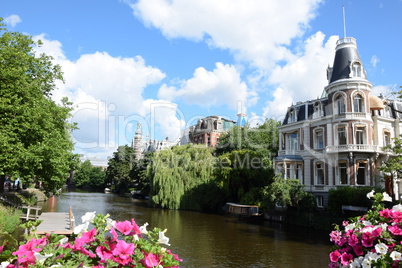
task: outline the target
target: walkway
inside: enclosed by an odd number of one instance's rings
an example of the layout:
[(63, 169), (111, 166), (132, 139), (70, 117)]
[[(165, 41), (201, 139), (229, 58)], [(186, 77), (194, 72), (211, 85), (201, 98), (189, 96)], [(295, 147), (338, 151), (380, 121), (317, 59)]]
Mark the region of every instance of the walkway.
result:
[(73, 232), (75, 226), (75, 222), (74, 217), (72, 213), (71, 206), (68, 213), (60, 212), (44, 212), (39, 216), (38, 220), (42, 220), (42, 221), (34, 233), (42, 235), (48, 233), (53, 233), (63, 235), (71, 235)]

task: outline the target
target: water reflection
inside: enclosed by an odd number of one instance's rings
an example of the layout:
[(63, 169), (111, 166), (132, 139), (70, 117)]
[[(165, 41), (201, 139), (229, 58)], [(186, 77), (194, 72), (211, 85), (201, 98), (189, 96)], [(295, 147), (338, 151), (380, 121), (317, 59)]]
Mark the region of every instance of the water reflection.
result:
[(171, 250), (185, 260), (181, 267), (328, 267), (328, 253), (331, 245), (328, 240), (328, 233), (317, 231), (265, 221), (256, 222), (245, 219), (187, 211), (162, 210), (148, 207), (146, 202), (128, 197), (123, 197), (111, 194), (70, 192), (61, 194), (53, 204), (43, 203), (44, 211), (48, 211), (56, 205), (58, 212), (67, 212), (71, 205), (78, 225), (81, 221), (81, 216), (90, 211), (105, 214), (110, 214), (112, 219), (123, 220), (134, 218), (139, 225), (147, 222), (151, 225), (147, 228), (159, 227), (168, 229), (166, 235), (170, 238)]

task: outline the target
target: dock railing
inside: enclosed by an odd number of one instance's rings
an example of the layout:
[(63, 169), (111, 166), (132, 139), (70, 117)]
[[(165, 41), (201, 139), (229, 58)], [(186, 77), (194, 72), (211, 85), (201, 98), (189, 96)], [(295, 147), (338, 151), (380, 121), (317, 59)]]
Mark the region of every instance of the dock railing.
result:
[(70, 205), (69, 210), (69, 214), (70, 226), (70, 230), (74, 230), (75, 226), (75, 219), (72, 211), (72, 207)]

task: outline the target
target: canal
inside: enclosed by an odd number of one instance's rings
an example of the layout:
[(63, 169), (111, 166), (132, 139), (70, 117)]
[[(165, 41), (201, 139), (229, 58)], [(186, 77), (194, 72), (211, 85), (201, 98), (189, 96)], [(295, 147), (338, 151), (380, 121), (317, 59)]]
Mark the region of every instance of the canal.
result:
[(128, 197), (124, 197), (112, 194), (77, 192), (65, 192), (58, 196), (51, 198), (42, 204), (44, 212), (66, 212), (71, 205), (78, 226), (81, 222), (81, 216), (88, 212), (93, 212), (111, 215), (111, 218), (119, 221), (135, 219), (138, 225), (149, 223), (148, 229), (155, 227), (167, 229), (166, 235), (170, 238), (170, 249), (184, 260), (181, 267), (270, 267), (277, 268), (288, 267), (328, 267), (329, 259), (328, 255), (330, 247), (328, 232), (324, 232), (292, 226), (286, 226), (280, 223), (264, 221), (252, 221), (235, 217), (187, 211), (164, 210), (148, 207), (146, 202)]

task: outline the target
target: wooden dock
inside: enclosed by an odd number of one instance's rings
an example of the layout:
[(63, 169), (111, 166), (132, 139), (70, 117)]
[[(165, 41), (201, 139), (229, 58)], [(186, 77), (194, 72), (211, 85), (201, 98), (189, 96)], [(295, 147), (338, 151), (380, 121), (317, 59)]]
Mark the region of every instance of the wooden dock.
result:
[(38, 219), (42, 221), (34, 233), (41, 235), (48, 233), (53, 233), (63, 235), (71, 235), (75, 227), (75, 222), (71, 207), (67, 213), (61, 212), (45, 212), (40, 215)]

